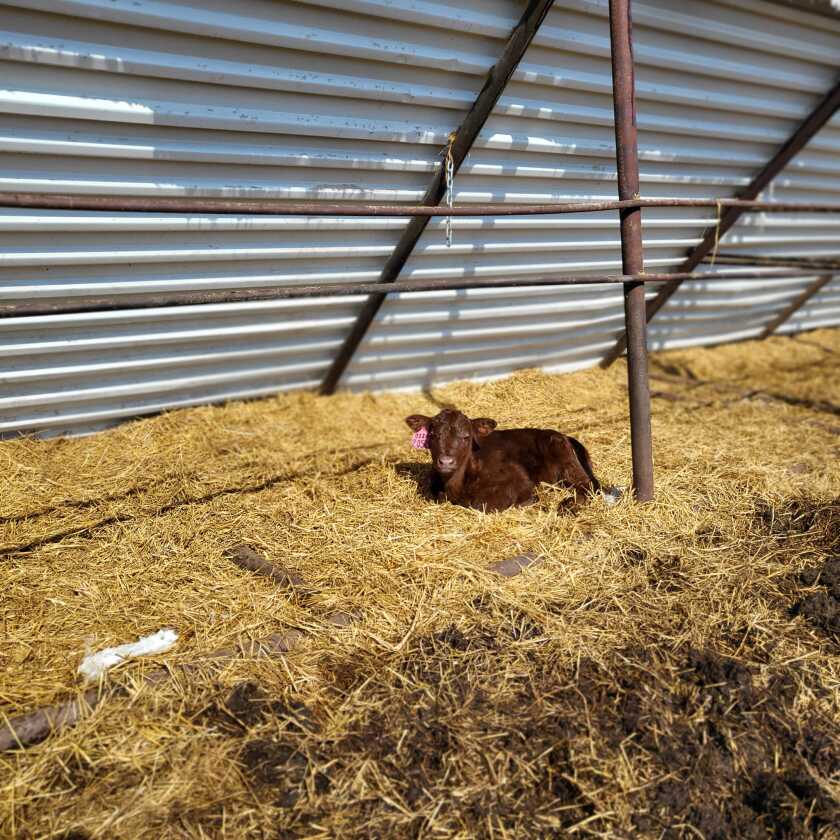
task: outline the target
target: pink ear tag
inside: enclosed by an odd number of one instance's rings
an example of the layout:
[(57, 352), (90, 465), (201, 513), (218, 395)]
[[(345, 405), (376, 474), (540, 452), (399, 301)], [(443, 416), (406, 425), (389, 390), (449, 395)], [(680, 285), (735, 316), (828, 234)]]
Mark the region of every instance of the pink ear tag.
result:
[(411, 444), (414, 449), (427, 449), (428, 431), (424, 425), (414, 433), (411, 440)]

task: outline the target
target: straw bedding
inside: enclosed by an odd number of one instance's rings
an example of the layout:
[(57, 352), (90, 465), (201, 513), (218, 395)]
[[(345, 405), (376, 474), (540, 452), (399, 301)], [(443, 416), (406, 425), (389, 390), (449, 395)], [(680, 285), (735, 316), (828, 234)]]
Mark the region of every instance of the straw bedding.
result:
[[(403, 416), (448, 404), (512, 425), (553, 426), (582, 439), (605, 483), (628, 485), (629, 441), (624, 364), (561, 377), (528, 370), (493, 384), (460, 383), (426, 395), (281, 395), (274, 399), (173, 412), (83, 439), (2, 442), (0, 715), (14, 717), (77, 691), (75, 671), (85, 651), (128, 642), (167, 626), (179, 630), (177, 647), (157, 660), (124, 664), (109, 679), (120, 688), (75, 726), (26, 749), (0, 754), (0, 835), (11, 837), (115, 838), (294, 837), (839, 837), (840, 786), (840, 331), (823, 330), (798, 337), (655, 355), (651, 360), (658, 497), (649, 506), (595, 500), (574, 516), (558, 510), (564, 491), (543, 487), (539, 506), (491, 515), (424, 501), (417, 492), (429, 456), (410, 450)], [(282, 657), (244, 657), (183, 669), (213, 650), (292, 628), (303, 631), (302, 644)], [(241, 543), (303, 577), (307, 591), (292, 591), (231, 563), (225, 551)], [(510, 580), (489, 571), (489, 565), (529, 551), (540, 561)], [(323, 620), (334, 609), (359, 616), (341, 630)], [(151, 686), (142, 677), (164, 663), (172, 678)]]

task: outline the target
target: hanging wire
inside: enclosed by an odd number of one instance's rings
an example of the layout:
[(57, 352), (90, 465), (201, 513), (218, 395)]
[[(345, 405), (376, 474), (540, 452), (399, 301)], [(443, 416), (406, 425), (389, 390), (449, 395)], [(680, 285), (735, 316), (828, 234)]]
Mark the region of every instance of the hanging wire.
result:
[[(452, 148), (454, 141), (454, 135), (450, 134), (449, 143), (445, 151), (444, 168), (444, 174), (446, 187), (445, 200), (446, 205), (451, 209), (453, 205), (454, 179), (454, 162), (452, 154)], [(452, 247), (452, 216), (445, 216), (445, 231), (447, 248)]]
[(717, 214), (715, 228), (715, 235), (714, 246), (711, 257), (710, 266), (714, 266), (718, 253), (720, 241), (720, 237), (721, 219), (723, 210), (721, 202), (717, 202)]

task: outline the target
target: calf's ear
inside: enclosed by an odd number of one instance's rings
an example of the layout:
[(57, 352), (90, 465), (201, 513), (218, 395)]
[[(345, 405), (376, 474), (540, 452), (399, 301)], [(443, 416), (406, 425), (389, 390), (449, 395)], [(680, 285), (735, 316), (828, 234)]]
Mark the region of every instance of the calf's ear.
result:
[(412, 431), (417, 431), (423, 427), (428, 425), (432, 420), (432, 418), (424, 415), (411, 415), (405, 418), (406, 423)]
[(487, 437), (497, 426), (497, 422), (495, 420), (488, 418), (479, 418), (471, 420), (474, 436), (477, 438)]

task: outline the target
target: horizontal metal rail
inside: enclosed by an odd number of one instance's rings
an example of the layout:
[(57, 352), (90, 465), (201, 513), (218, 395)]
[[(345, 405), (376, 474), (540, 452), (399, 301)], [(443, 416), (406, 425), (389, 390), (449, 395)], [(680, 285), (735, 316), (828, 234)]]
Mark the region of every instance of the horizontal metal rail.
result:
[(85, 210), (90, 211), (310, 216), (413, 217), (417, 216), (448, 217), (553, 215), (651, 208), (715, 208), (719, 211), (732, 208), (762, 212), (840, 213), (840, 203), (817, 203), (758, 201), (730, 198), (708, 199), (682, 198), (637, 198), (626, 200), (585, 201), (533, 204), (503, 204), (497, 203), (462, 205), (447, 207), (425, 205), (306, 202), (293, 202), (275, 199), (231, 198), (100, 196), (42, 193), (0, 192), (0, 207), (11, 207), (50, 210)]
[(760, 267), (765, 266), (774, 267), (811, 268), (818, 272), (827, 269), (840, 268), (840, 257), (827, 257), (823, 258), (811, 257), (798, 257), (728, 254), (724, 256), (710, 257), (704, 258), (703, 263), (709, 265), (741, 265), (753, 267)]
[[(163, 294), (129, 295), (100, 297), (81, 297), (75, 304), (66, 298), (59, 300), (0, 301), (0, 318), (30, 317), (155, 308), (340, 296), (361, 296), (381, 291), (381, 285), (374, 283), (290, 285), (283, 287), (174, 292)], [(453, 291), (484, 288), (503, 288), (584, 285), (618, 285), (629, 282), (666, 283), (676, 281), (720, 281), (789, 279), (812, 276), (813, 272), (797, 269), (788, 270), (780, 269), (748, 270), (744, 269), (719, 272), (568, 275), (529, 277), (434, 279), (396, 282), (388, 286), (389, 294), (405, 292)], [(828, 272), (831, 276), (840, 275), (839, 268)]]

